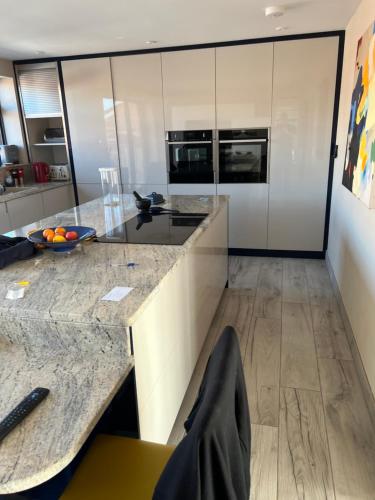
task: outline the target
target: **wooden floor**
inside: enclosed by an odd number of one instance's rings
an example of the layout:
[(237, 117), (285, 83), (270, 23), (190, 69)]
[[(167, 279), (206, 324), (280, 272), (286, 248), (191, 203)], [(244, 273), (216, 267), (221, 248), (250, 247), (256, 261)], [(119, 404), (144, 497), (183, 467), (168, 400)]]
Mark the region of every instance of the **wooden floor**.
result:
[(170, 443), (178, 443), (183, 436), (183, 423), (194, 402), (208, 357), (217, 338), (223, 327), (229, 324), (235, 327), (239, 337), (246, 379), (252, 426), (251, 500), (334, 500), (375, 500), (375, 431), (352, 359), (343, 324), (324, 261), (245, 257), (230, 257), (229, 289), (225, 291), (170, 438)]

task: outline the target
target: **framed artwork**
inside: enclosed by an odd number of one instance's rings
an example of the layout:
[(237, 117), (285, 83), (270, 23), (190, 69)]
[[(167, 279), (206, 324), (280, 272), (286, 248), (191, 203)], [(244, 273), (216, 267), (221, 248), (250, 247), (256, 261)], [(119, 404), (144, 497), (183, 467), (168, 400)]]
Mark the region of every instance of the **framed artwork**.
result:
[(358, 42), (355, 71), (354, 86), (352, 94), (350, 119), (346, 157), (343, 175), (343, 185), (370, 208), (375, 208), (375, 182), (374, 178), (375, 172), (375, 23), (374, 21)]

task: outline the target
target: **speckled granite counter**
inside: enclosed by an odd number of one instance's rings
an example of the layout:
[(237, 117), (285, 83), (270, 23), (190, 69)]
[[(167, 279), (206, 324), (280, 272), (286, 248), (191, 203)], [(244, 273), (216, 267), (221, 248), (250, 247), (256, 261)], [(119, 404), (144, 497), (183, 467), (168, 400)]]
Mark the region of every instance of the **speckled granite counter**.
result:
[[(39, 407), (0, 444), (0, 494), (17, 492), (40, 484), (61, 471), (75, 456), (134, 364), (129, 347), (128, 326), (132, 325), (157, 291), (161, 283), (216, 217), (227, 201), (225, 196), (216, 197), (176, 196), (167, 199), (166, 208), (176, 208), (185, 212), (209, 213), (209, 215), (183, 246), (169, 246), (91, 243), (83, 245), (69, 255), (61, 255), (46, 251), (36, 258), (10, 266), (0, 272), (0, 420), (35, 386), (48, 386), (52, 392)], [(95, 227), (99, 236), (137, 213), (132, 196), (124, 195), (119, 207), (105, 207), (102, 198), (41, 221), (41, 227), (76, 224)], [(14, 301), (4, 299), (9, 284), (26, 279), (30, 284), (23, 299)], [(103, 302), (99, 300), (115, 286), (127, 286), (135, 288), (122, 302)], [(8, 235), (25, 234), (36, 226), (32, 224)], [(138, 264), (133, 268), (126, 267), (129, 261)]]
[[(206, 213), (210, 214), (182, 246), (118, 244), (104, 244), (94, 243), (83, 245), (69, 255), (60, 255), (46, 250), (41, 257), (9, 267), (1, 272), (0, 293), (0, 318), (12, 315), (19, 318), (50, 319), (66, 321), (76, 321), (121, 326), (130, 326), (155, 291), (158, 285), (186, 251), (209, 225), (227, 199), (226, 196), (173, 196), (168, 198), (165, 208), (173, 208), (185, 212)], [(123, 195), (123, 205), (113, 208), (104, 206), (102, 199), (98, 199), (41, 221), (41, 227), (75, 224), (95, 227), (99, 236), (122, 222), (131, 218), (137, 213), (132, 196)], [(22, 301), (1, 301), (5, 296), (9, 284), (25, 279), (31, 283)], [(100, 299), (115, 286), (127, 286), (135, 288), (121, 304), (110, 302), (101, 302)], [(24, 235), (30, 230), (35, 229), (35, 224), (7, 234), (10, 235)], [(126, 266), (130, 261), (137, 264), (133, 269)]]
[(20, 198), (34, 194), (69, 185), (73, 183), (70, 181), (52, 181), (47, 183), (38, 183), (27, 185), (22, 188), (19, 188), (19, 190), (10, 192), (6, 192), (0, 196), (0, 203), (4, 203), (15, 199)]

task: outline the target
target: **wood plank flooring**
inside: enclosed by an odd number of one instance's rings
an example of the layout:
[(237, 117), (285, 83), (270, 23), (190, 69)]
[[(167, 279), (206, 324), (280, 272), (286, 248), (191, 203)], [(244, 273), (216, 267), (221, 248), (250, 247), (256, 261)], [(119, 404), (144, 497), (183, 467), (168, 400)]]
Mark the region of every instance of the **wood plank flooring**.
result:
[(183, 423), (193, 406), (209, 355), (224, 326), (229, 324), (237, 328), (244, 367), (252, 426), (251, 477), (251, 500), (375, 500), (375, 431), (354, 364), (341, 317), (324, 261), (249, 257), (230, 257), (229, 286), (225, 291), (192, 378), (169, 441), (177, 445), (184, 435)]

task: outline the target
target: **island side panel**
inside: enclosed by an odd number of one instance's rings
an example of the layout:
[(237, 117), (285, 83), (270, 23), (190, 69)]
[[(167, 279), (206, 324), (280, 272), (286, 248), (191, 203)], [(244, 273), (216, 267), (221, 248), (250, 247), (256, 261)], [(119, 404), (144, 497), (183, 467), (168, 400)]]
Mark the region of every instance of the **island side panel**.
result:
[(141, 439), (165, 444), (168, 439), (189, 383), (205, 339), (227, 281), (228, 265), (228, 214), (227, 203), (222, 208), (208, 227), (160, 284), (159, 290), (132, 327), (140, 430)]

